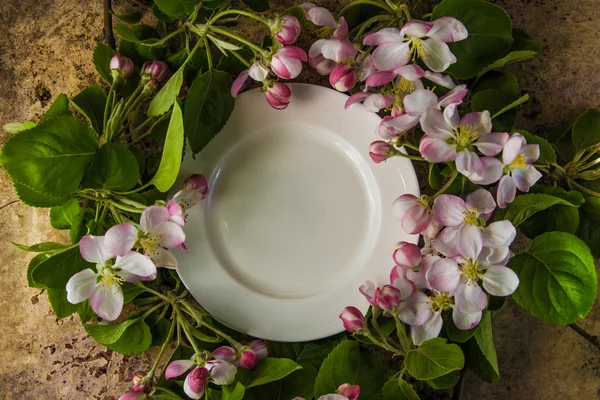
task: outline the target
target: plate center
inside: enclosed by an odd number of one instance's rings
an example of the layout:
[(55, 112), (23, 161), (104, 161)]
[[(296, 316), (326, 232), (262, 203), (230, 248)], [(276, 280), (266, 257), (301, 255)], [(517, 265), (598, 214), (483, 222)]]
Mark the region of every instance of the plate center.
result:
[(221, 263), (235, 279), (252, 290), (276, 297), (302, 297), (314, 295), (351, 277), (369, 257), (378, 238), (377, 229), (380, 214), (377, 189), (369, 170), (356, 150), (335, 133), (319, 127), (298, 124), (273, 126), (247, 135), (231, 147), (220, 161), (212, 178), (211, 193), (207, 203), (207, 225), (210, 243)]

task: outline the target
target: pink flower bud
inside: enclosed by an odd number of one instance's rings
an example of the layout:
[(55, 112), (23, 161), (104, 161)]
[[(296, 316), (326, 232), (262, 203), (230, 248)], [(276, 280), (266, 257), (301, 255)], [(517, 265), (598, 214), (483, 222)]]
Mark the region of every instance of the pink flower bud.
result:
[(271, 86), (266, 90), (265, 94), (267, 102), (274, 108), (280, 110), (287, 108), (291, 99), (291, 89), (287, 85), (277, 82), (273, 82)]
[(290, 45), (296, 42), (301, 31), (301, 27), (300, 23), (297, 18), (289, 15), (285, 15), (281, 17), (282, 23), (281, 21), (280, 29), (275, 35), (275, 39), (280, 43), (284, 45)]
[(145, 381), (146, 373), (142, 371), (136, 371), (132, 377), (133, 386), (133, 390), (134, 392), (138, 392), (149, 393), (151, 389), (151, 386), (146, 382)]
[(302, 61), (306, 62), (308, 58), (306, 53), (298, 47), (294, 46), (287, 46), (278, 50), (272, 57), (270, 64), (271, 70), (278, 76), (283, 79), (292, 79), (297, 77), (302, 70)]
[(386, 160), (391, 156), (395, 154), (397, 150), (395, 149), (393, 145), (387, 142), (380, 140), (372, 142), (369, 148), (369, 154), (374, 163), (380, 163)]
[(127, 392), (120, 396), (118, 400), (141, 400), (146, 398), (146, 395), (143, 393), (132, 391), (131, 392)]
[(212, 354), (213, 358), (218, 359), (224, 360), (229, 362), (233, 362), (235, 360), (236, 356), (236, 351), (232, 347), (226, 346), (221, 346), (213, 351)]
[(157, 81), (161, 86), (167, 79), (169, 72), (168, 66), (165, 62), (159, 61), (153, 60), (155, 61), (149, 61), (143, 64), (140, 74), (148, 76), (149, 79), (153, 79)]
[(239, 360), (240, 362), (240, 366), (243, 368), (247, 369), (251, 369), (255, 367), (259, 360), (258, 356), (254, 351), (250, 349), (246, 349), (241, 352)]
[(199, 174), (193, 174), (183, 182), (182, 189), (190, 189), (198, 191), (202, 194), (202, 200), (208, 195), (208, 184), (206, 179), (203, 175)]
[(134, 70), (134, 66), (131, 59), (121, 54), (116, 54), (111, 58), (109, 66), (111, 71), (115, 71), (118, 73), (118, 77), (123, 79), (131, 76)]
[(386, 285), (376, 289), (375, 294), (375, 301), (378, 307), (384, 310), (389, 311), (398, 306), (400, 299), (401, 295), (400, 290), (390, 285)]
[(255, 340), (251, 342), (250, 342), (249, 346), (258, 356), (260, 360), (267, 358), (268, 356), (267, 348), (265, 342), (262, 340)]
[(402, 241), (397, 244), (395, 249), (393, 253), (393, 258), (397, 265), (401, 267), (412, 268), (417, 267), (421, 263), (422, 259), (421, 249), (415, 244)]
[(346, 330), (351, 333), (355, 333), (365, 329), (366, 326), (364, 317), (360, 310), (352, 306), (347, 306), (344, 310), (339, 316)]
[(345, 64), (339, 64), (333, 68), (329, 77), (329, 81), (332, 86), (337, 90), (343, 92), (347, 91), (351, 89), (356, 85), (357, 81), (357, 75), (355, 69)]
[(344, 383), (338, 387), (338, 393), (348, 398), (348, 400), (357, 400), (360, 394), (360, 387), (357, 385), (351, 385), (347, 383)]

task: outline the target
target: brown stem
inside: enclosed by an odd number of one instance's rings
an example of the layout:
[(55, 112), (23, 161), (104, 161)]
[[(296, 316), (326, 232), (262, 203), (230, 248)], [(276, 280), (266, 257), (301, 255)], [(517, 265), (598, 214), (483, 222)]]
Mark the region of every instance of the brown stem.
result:
[(568, 326), (585, 339), (593, 345), (600, 349), (600, 341), (598, 337), (590, 334), (583, 329), (579, 326), (577, 324), (573, 323), (574, 324), (569, 324)]
[(1, 210), (13, 204), (15, 204), (19, 202), (19, 200), (15, 200), (11, 201), (4, 205), (0, 206), (0, 210)]
[(116, 45), (115, 38), (113, 33), (112, 24), (112, 16), (110, 12), (111, 10), (111, 0), (103, 0), (104, 16), (104, 36), (106, 44), (112, 49), (116, 49)]

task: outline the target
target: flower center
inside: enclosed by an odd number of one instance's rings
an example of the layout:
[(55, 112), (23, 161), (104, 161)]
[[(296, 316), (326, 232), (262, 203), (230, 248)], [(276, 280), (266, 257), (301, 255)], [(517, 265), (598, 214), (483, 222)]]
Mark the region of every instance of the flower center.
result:
[(512, 163), (508, 166), (510, 168), (508, 169), (522, 168), (526, 168), (527, 166), (527, 164), (523, 155), (521, 154), (519, 154)]
[(472, 208), (467, 210), (463, 211), (463, 220), (466, 224), (479, 226), (481, 221), (479, 219), (479, 213), (477, 209)]
[(413, 37), (409, 39), (410, 43), (410, 48), (408, 52), (409, 55), (412, 55), (412, 61), (414, 62), (417, 57), (422, 58), (426, 55), (428, 55), (429, 51), (425, 48), (422, 40), (421, 39)]
[(463, 266), (461, 272), (463, 276), (469, 280), (478, 281), (480, 278), (480, 274), (485, 273), (485, 268), (482, 267), (476, 259), (468, 259)]
[(415, 89), (414, 83), (401, 76), (400, 77), (400, 78), (397, 84), (396, 83), (396, 88), (399, 92), (408, 94), (412, 93)]
[(157, 248), (162, 244), (162, 238), (159, 236), (153, 235), (155, 236), (150, 236), (148, 233), (139, 239), (139, 243), (144, 250), (147, 255), (156, 253)]
[(479, 131), (475, 130), (469, 125), (462, 125), (454, 129), (454, 134), (457, 146), (460, 150), (468, 148), (472, 142), (476, 141), (479, 137)]
[(452, 299), (448, 293), (438, 293), (433, 296), (429, 296), (430, 306), (430, 311), (438, 313), (449, 307), (452, 303)]
[(335, 30), (335, 28), (330, 26), (323, 26), (315, 31), (315, 33), (318, 37), (323, 39), (326, 38), (330, 37), (330, 36)]

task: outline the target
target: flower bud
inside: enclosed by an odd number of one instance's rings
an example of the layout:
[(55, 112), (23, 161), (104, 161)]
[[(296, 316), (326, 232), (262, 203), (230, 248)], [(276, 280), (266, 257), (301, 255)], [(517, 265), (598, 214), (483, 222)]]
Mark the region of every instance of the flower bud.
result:
[(148, 80), (152, 79), (157, 81), (161, 85), (166, 81), (169, 73), (168, 65), (165, 62), (153, 60), (155, 61), (149, 61), (143, 64), (141, 71), (142, 75), (147, 77)]
[(120, 79), (124, 79), (130, 77), (134, 71), (134, 67), (133, 63), (131, 59), (119, 53), (115, 55), (111, 58), (109, 66), (111, 71), (116, 71), (117, 77)]
[(146, 398), (145, 394), (140, 392), (130, 391), (131, 392), (127, 392), (120, 396), (118, 400), (141, 400)]
[(213, 351), (212, 353), (212, 357), (216, 359), (219, 359), (224, 360), (229, 362), (233, 362), (235, 360), (236, 356), (236, 351), (232, 347), (226, 346), (221, 346)]
[(274, 36), (276, 40), (280, 43), (284, 45), (290, 45), (296, 42), (301, 31), (301, 25), (297, 18), (289, 15), (285, 15), (281, 17), (281, 24), (278, 31)]
[(292, 46), (287, 46), (278, 50), (272, 57), (270, 63), (271, 70), (278, 76), (283, 79), (292, 79), (297, 77), (302, 70), (302, 61), (306, 62), (308, 58), (306, 53), (298, 47)]
[(376, 289), (375, 294), (375, 301), (378, 307), (384, 310), (389, 311), (398, 306), (400, 300), (401, 294), (400, 290), (390, 285), (385, 285), (382, 287)]
[(372, 142), (369, 148), (369, 154), (374, 163), (380, 163), (386, 160), (397, 152), (393, 145), (387, 142), (380, 140)]
[(343, 92), (347, 91), (351, 89), (356, 85), (357, 81), (357, 75), (355, 69), (345, 64), (337, 64), (333, 69), (329, 77), (329, 81), (332, 86), (337, 90)]
[(261, 360), (267, 358), (268, 356), (267, 348), (265, 342), (262, 340), (255, 340), (251, 342), (250, 342), (249, 346), (258, 356), (260, 361)]
[(348, 400), (357, 400), (360, 394), (360, 387), (357, 385), (351, 385), (347, 383), (344, 383), (338, 387), (338, 393), (348, 398)]
[(273, 82), (271, 86), (266, 90), (265, 94), (267, 102), (274, 108), (280, 110), (287, 108), (291, 99), (291, 89), (287, 85), (277, 82)]
[(208, 195), (208, 184), (206, 179), (203, 175), (199, 174), (194, 174), (185, 180), (183, 184), (182, 189), (190, 189), (198, 191), (202, 194), (202, 200)]
[(258, 355), (252, 350), (251, 349), (247, 349), (242, 351), (239, 358), (240, 364), (241, 367), (247, 369), (253, 369), (256, 365), (258, 363), (259, 359)]
[(342, 321), (344, 327), (348, 332), (353, 333), (359, 332), (366, 328), (365, 320), (364, 316), (357, 308), (352, 306), (347, 306), (344, 310), (339, 316)]
[(136, 371), (132, 377), (133, 386), (133, 390), (134, 392), (138, 392), (149, 393), (151, 389), (149, 379), (146, 378), (146, 373), (142, 371)]

